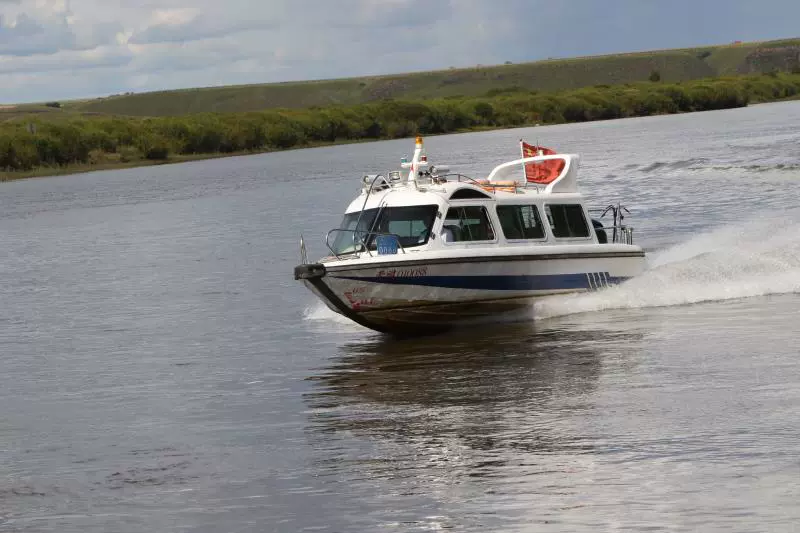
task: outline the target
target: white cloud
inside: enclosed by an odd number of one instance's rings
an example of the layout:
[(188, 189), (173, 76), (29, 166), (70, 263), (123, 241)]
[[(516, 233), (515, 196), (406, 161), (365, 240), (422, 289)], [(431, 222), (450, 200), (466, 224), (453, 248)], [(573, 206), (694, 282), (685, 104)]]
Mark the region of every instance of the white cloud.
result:
[(168, 9), (159, 9), (153, 12), (150, 18), (150, 24), (155, 25), (183, 25), (193, 21), (201, 13), (195, 8), (172, 8)]
[[(93, 96), (127, 91), (378, 74), (563, 56), (776, 37), (790, 37), (798, 32), (791, 22), (800, 16), (800, 4), (793, 0), (763, 0), (755, 14), (746, 0), (707, 0), (699, 14), (714, 12), (718, 24), (687, 21), (684, 13), (700, 10), (695, 0), (673, 0), (671, 4), (648, 3), (637, 0), (463, 0), (225, 0), (16, 0), (0, 0), (0, 102)], [(780, 11), (780, 19), (770, 15)]]
[(79, 50), (87, 50), (110, 43), (122, 25), (117, 21), (90, 21), (86, 24), (81, 24), (82, 19), (71, 12), (65, 0), (39, 0), (32, 3), (22, 0), (11, 2), (0, 3), (0, 57), (19, 57), (52, 54), (62, 51)]
[(118, 48), (105, 46), (86, 50), (70, 50), (48, 55), (35, 55), (17, 58), (0, 57), (0, 75), (30, 73), (50, 73), (58, 71), (79, 72), (95, 69), (112, 68), (118, 68), (130, 63), (132, 58), (130, 54)]

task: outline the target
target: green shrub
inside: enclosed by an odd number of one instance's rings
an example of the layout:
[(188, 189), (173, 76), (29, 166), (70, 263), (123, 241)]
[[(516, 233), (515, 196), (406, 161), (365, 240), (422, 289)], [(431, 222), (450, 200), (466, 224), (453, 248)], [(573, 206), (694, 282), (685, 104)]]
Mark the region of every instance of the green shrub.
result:
[(120, 162), (127, 163), (139, 160), (143, 157), (140, 152), (135, 146), (126, 145), (119, 148)]

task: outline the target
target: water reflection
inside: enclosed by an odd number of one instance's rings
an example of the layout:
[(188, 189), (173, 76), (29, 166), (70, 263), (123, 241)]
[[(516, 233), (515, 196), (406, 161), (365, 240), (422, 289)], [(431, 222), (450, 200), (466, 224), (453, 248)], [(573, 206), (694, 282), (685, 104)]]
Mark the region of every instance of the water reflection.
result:
[[(487, 477), (497, 474), (500, 468), (534, 466), (530, 454), (591, 453), (593, 441), (582, 433), (581, 424), (591, 409), (603, 367), (604, 347), (617, 346), (622, 338), (616, 332), (554, 329), (539, 330), (532, 324), (516, 324), (497, 329), (462, 332), (456, 335), (398, 341), (380, 339), (345, 345), (334, 363), (312, 378), (317, 385), (306, 399), (311, 409), (311, 433), (317, 447), (331, 453), (320, 463), (338, 474), (361, 467), (370, 476), (402, 477), (404, 472), (435, 477), (437, 468), (449, 476)], [(626, 335), (625, 344), (636, 340), (636, 335)]]
[(502, 332), (481, 331), (462, 331), (456, 334), (417, 339), (397, 340), (381, 338), (350, 343), (340, 347), (341, 354), (332, 365), (313, 378), (320, 386), (311, 397), (318, 407), (332, 402), (338, 405), (367, 401), (391, 405), (413, 405), (430, 407), (502, 404), (510, 400), (516, 403), (532, 396), (585, 393), (592, 388), (600, 367), (596, 346), (598, 338), (608, 334), (601, 332), (561, 331), (557, 330), (537, 331), (533, 324), (502, 325)]

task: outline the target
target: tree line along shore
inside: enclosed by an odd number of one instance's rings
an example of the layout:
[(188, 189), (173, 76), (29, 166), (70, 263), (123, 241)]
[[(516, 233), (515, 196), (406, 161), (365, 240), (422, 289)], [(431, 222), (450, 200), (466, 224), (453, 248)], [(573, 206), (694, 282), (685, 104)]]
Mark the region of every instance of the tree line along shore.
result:
[(201, 113), (181, 116), (144, 118), (113, 115), (95, 115), (60, 113), (56, 116), (20, 115), (0, 122), (0, 175), (3, 179), (180, 161), (197, 158), (288, 149), (344, 142), (401, 138), (422, 134), (440, 134), (483, 129), (580, 122), (734, 108), (800, 96), (800, 74), (771, 72), (767, 74), (699, 80), (681, 83), (661, 83), (654, 74), (649, 82), (609, 86), (602, 85), (560, 92), (536, 92), (515, 87), (492, 90), (480, 97), (453, 97), (428, 100), (387, 100), (357, 105), (285, 110), (276, 109), (239, 113)]

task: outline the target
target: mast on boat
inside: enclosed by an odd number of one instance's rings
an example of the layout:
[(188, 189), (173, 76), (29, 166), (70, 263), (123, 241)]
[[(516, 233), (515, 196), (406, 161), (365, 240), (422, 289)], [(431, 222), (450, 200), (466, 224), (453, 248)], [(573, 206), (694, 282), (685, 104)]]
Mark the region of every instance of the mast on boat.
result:
[(424, 153), (424, 147), (423, 138), (420, 136), (416, 136), (415, 145), (415, 150), (411, 162), (402, 162), (401, 167), (405, 169), (410, 169), (407, 178), (407, 182), (412, 183), (417, 187), (419, 174), (423, 168), (427, 169), (429, 165), (427, 157)]

